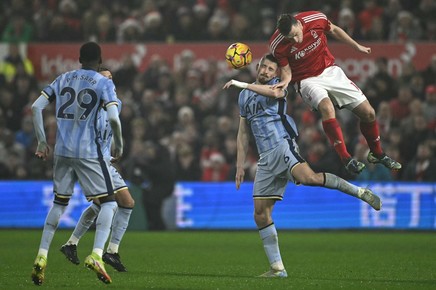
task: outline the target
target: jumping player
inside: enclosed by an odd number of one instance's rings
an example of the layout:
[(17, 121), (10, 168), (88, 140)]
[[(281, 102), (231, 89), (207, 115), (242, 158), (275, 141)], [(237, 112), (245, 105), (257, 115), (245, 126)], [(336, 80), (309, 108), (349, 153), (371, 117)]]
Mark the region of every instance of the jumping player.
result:
[(334, 148), (348, 171), (355, 174), (359, 173), (365, 168), (364, 164), (352, 158), (346, 147), (341, 129), (335, 115), (335, 106), (340, 109), (344, 108), (353, 112), (360, 120), (360, 129), (368, 144), (370, 151), (367, 158), (370, 163), (380, 163), (390, 169), (397, 170), (401, 169), (401, 164), (397, 162), (385, 154), (381, 146), (379, 131), (374, 110), (363, 93), (356, 84), (349, 80), (341, 68), (335, 65), (334, 58), (327, 46), (327, 34), (349, 45), (358, 51), (367, 54), (371, 53), (371, 48), (363, 46), (352, 39), (344, 30), (330, 22), (323, 13), (316, 11), (297, 13), (296, 15), (284, 14), (279, 17), (276, 30), (269, 41), (271, 53), (277, 58), (281, 72), (281, 81), (273, 87), (278, 88), (286, 88), (290, 82), (304, 100), (312, 109), (320, 112), (322, 119), (323, 128), (331, 144)]

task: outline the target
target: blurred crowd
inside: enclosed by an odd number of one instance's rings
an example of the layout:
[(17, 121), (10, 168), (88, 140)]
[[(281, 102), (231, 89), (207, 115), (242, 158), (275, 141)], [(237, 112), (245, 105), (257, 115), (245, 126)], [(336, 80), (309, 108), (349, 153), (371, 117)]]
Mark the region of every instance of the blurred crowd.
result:
[(145, 41), (170, 42), (239, 40), (267, 40), (274, 30), (277, 16), (282, 13), (289, 13), (307, 10), (319, 10), (325, 13), (332, 22), (339, 25), (357, 40), (380, 41), (434, 41), (436, 37), (436, 2), (432, 0), (364, 0), (360, 1), (344, 0), (327, 0), (323, 1), (305, 0), (177, 0), (53, 0), (2, 0), (0, 6), (0, 33), (2, 42), (74, 42), (95, 41), (100, 43), (109, 42), (119, 43)]
[[(315, 9), (323, 11), (356, 39), (379, 40), (434, 40), (435, 0), (409, 1), (323, 1), (322, 7), (314, 5), (320, 1), (270, 1), (266, 0), (216, 1), (201, 0), (195, 1), (148, 0), (144, 1), (80, 1), (62, 0), (32, 1), (31, 10), (26, 0), (10, 0), (1, 2), (0, 25), (3, 41), (10, 42), (8, 54), (0, 63), (0, 179), (52, 179), (52, 159), (42, 162), (34, 157), (36, 144), (30, 110), (30, 106), (39, 95), (43, 85), (35, 78), (32, 62), (21, 55), (15, 41), (77, 41), (94, 40), (100, 42), (153, 41), (200, 41), (243, 39), (267, 41), (274, 28), (276, 15), (284, 11)], [(239, 121), (239, 111), (237, 103), (238, 89), (222, 90), (223, 84), (231, 78), (251, 83), (255, 77), (252, 70), (235, 70), (234, 75), (222, 74), (215, 60), (209, 60), (208, 69), (201, 71), (194, 67), (195, 55), (186, 50), (181, 57), (181, 65), (174, 69), (156, 54), (145, 70), (139, 70), (131, 59), (126, 59), (122, 66), (112, 72), (118, 95), (123, 103), (121, 118), (125, 148), (124, 156), (118, 167), (125, 178), (140, 183), (146, 175), (162, 180), (153, 181), (164, 185), (169, 179), (179, 181), (233, 181), (235, 176), (236, 152), (236, 137)], [(380, 165), (368, 164), (366, 158), (368, 147), (359, 132), (358, 120), (351, 114), (339, 110), (338, 118), (342, 126), (349, 151), (368, 166), (359, 176), (352, 176), (347, 173), (324, 135), (318, 114), (309, 110), (291, 87), (288, 96), (289, 114), (295, 118), (300, 131), (299, 142), (301, 153), (316, 171), (328, 171), (350, 180), (385, 180), (436, 181), (436, 53), (424, 70), (416, 70), (411, 63), (405, 62), (401, 75), (394, 77), (388, 73), (386, 58), (376, 59), (377, 71), (360, 85), (377, 113), (382, 142), (387, 154), (403, 164), (403, 169), (394, 173)], [(55, 141), (56, 125), (54, 106), (50, 105), (44, 112), (47, 139), (53, 147)], [(257, 153), (255, 144), (251, 141), (246, 167), (246, 180), (252, 180), (256, 169)], [(409, 21), (402, 21), (400, 15), (410, 17)], [(213, 33), (218, 29), (223, 31), (221, 35)]]

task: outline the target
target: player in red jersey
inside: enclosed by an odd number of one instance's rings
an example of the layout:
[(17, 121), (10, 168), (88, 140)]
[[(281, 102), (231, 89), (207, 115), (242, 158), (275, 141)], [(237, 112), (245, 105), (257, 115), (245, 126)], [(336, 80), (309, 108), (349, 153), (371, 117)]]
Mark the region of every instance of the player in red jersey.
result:
[(369, 103), (366, 97), (356, 84), (349, 80), (341, 68), (335, 65), (335, 58), (328, 50), (326, 33), (349, 45), (358, 51), (367, 54), (371, 53), (371, 48), (360, 45), (347, 34), (344, 30), (330, 22), (324, 14), (318, 11), (301, 12), (294, 16), (290, 14), (283, 14), (279, 17), (276, 30), (269, 41), (271, 53), (277, 58), (281, 69), (281, 77), (282, 81), (273, 87), (282, 88), (292, 84), (307, 104), (321, 113), (323, 129), (348, 171), (357, 174), (363, 170), (365, 165), (351, 157), (346, 147), (341, 129), (335, 114), (335, 106), (341, 109), (345, 108), (353, 112), (360, 120), (360, 129), (368, 144), (370, 152), (367, 158), (370, 163), (380, 163), (390, 169), (399, 170), (402, 165), (385, 154), (381, 146), (379, 131), (374, 109)]

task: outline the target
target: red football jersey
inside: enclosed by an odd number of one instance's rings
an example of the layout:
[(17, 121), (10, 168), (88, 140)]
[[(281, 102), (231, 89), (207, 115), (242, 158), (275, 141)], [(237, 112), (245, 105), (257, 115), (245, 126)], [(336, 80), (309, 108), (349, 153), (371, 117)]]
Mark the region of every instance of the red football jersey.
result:
[(325, 33), (331, 30), (330, 26), (331, 22), (327, 19), (326, 15), (318, 11), (310, 11), (297, 14), (295, 18), (300, 21), (303, 27), (303, 39), (302, 43), (295, 43), (285, 38), (277, 29), (270, 39), (269, 43), (271, 53), (277, 58), (280, 68), (289, 64), (292, 72), (292, 78), (291, 82), (294, 83), (306, 78), (316, 76), (322, 73), (326, 67), (332, 66), (335, 60), (328, 48), (327, 43), (327, 38)]

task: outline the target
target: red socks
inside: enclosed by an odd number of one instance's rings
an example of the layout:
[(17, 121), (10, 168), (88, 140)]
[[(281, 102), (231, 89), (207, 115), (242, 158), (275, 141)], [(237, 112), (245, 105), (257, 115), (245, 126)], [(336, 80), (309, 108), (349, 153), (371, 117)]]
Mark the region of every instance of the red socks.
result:
[(333, 119), (329, 119), (322, 122), (323, 128), (331, 144), (343, 162), (352, 157), (351, 156), (347, 150), (344, 140), (341, 128), (336, 118), (331, 118)]
[(361, 132), (365, 138), (369, 147), (371, 152), (377, 157), (379, 157), (383, 155), (383, 151), (381, 146), (379, 130), (377, 121), (375, 119), (375, 121), (368, 123), (360, 122), (360, 128)]

